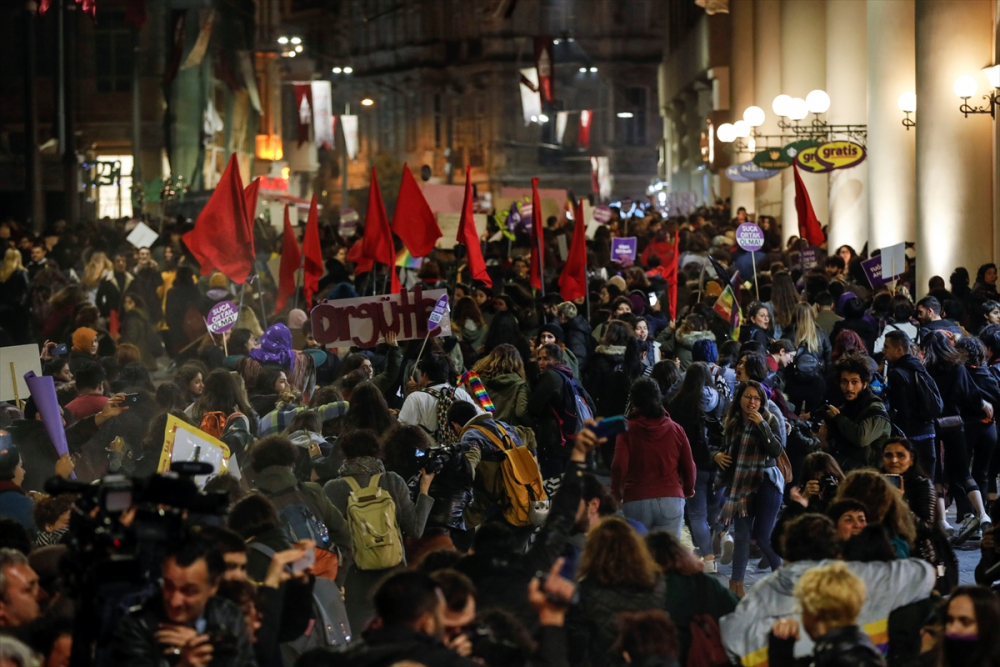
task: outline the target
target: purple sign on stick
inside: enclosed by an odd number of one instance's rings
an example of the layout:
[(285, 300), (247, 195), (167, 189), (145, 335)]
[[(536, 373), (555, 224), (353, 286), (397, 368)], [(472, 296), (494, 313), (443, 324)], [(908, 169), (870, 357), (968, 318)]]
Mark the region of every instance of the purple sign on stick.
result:
[(862, 261), (861, 265), (869, 282), (873, 288), (885, 284), (892, 282), (893, 277), (886, 274), (890, 272), (883, 272), (882, 257), (878, 256)]
[(428, 331), (432, 330), (437, 327), (447, 312), (448, 308), (448, 298), (446, 293), (440, 297), (436, 303), (429, 318), (427, 327)]
[(228, 301), (221, 301), (211, 308), (206, 319), (206, 324), (209, 331), (214, 334), (223, 333), (231, 329), (235, 324), (238, 318), (238, 309), (235, 303)]
[(606, 205), (598, 205), (593, 212), (593, 218), (597, 223), (606, 224), (610, 222), (613, 215), (610, 207)]
[[(24, 379), (41, 417), (47, 433), (57, 453), (60, 457), (69, 453), (68, 445), (60, 411), (53, 378), (49, 376), (37, 376), (32, 370), (24, 375)], [(71, 473), (71, 478), (76, 479), (75, 473)]]
[(748, 222), (740, 225), (736, 232), (736, 240), (740, 248), (747, 251), (756, 251), (763, 247), (764, 243), (764, 236), (763, 231), (758, 225)]
[(612, 259), (623, 264), (630, 264), (634, 263), (637, 252), (637, 237), (628, 237), (624, 238), (613, 238), (611, 251)]

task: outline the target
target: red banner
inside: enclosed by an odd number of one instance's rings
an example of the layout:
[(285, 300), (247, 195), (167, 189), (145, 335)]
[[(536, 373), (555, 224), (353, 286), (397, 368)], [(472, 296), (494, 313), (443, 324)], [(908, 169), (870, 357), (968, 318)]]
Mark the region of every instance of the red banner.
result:
[(592, 110), (582, 110), (580, 114), (580, 119), (578, 139), (579, 148), (590, 148), (590, 137), (593, 114)]
[(539, 83), (539, 91), (544, 104), (552, 104), (554, 100), (554, 69), (553, 46), (553, 37), (535, 37), (534, 43), (535, 51), (535, 62)]

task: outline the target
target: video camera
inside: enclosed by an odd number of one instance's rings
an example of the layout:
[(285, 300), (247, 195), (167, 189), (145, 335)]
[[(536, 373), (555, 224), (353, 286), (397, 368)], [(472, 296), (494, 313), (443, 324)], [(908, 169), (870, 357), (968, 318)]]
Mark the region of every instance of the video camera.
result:
[(421, 450), (416, 450), (416, 455), (422, 464), (423, 469), (428, 473), (433, 474), (441, 473), (448, 464), (456, 457), (462, 455), (467, 447), (459, 443), (433, 448), (425, 451)]

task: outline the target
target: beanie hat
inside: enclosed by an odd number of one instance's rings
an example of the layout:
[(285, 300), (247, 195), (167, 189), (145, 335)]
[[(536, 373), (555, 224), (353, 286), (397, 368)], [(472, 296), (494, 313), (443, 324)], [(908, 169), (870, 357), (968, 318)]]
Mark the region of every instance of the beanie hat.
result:
[(615, 275), (607, 281), (608, 285), (612, 285), (618, 288), (619, 291), (623, 293), (625, 292), (627, 288), (625, 280), (620, 276)]
[(81, 327), (76, 330), (72, 336), (73, 349), (90, 354), (92, 345), (98, 334), (94, 329), (87, 327)]
[(718, 359), (718, 352), (717, 347), (714, 341), (706, 339), (702, 339), (695, 342), (692, 347), (692, 359), (696, 362), (700, 361), (715, 365)]
[(546, 332), (551, 334), (559, 341), (564, 341), (564, 331), (560, 325), (555, 323), (550, 323), (542, 326), (539, 331), (539, 335)]
[(209, 288), (215, 288), (228, 289), (228, 280), (225, 275), (220, 272), (216, 272), (211, 275), (209, 282)]
[(308, 315), (301, 309), (291, 309), (288, 315), (288, 326), (290, 330), (301, 330), (303, 326), (308, 320)]

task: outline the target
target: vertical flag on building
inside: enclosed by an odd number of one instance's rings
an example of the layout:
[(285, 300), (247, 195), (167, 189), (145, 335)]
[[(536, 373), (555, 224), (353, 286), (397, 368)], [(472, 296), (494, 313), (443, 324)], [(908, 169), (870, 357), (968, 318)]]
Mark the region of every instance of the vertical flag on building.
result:
[(805, 239), (813, 246), (821, 246), (826, 239), (811, 203), (809, 195), (798, 169), (797, 165), (793, 163), (795, 186), (795, 205), (797, 213), (799, 233), (800, 237)]
[(332, 112), (331, 82), (326, 80), (310, 81), (312, 102), (314, 142), (318, 148), (324, 146), (328, 149), (332, 149), (334, 145), (334, 131), (335, 117)]
[(355, 115), (341, 115), (341, 125), (344, 135), (345, 145), (348, 156), (351, 160), (355, 160), (358, 154), (358, 117)]
[(363, 257), (382, 263), (391, 274), (392, 287), (391, 292), (395, 294), (400, 292), (400, 283), (394, 267), (396, 256), (391, 230), (378, 183), (374, 166), (371, 173), (368, 205), (366, 213), (365, 230), (360, 252)]
[(480, 244), (479, 236), (473, 216), (473, 194), (471, 180), (471, 167), (467, 165), (466, 182), (463, 206), (458, 229), (457, 241), (465, 244), (469, 271), (473, 279), (481, 281), (488, 287), (492, 287), (492, 280), (487, 271)]
[(254, 239), (247, 212), (247, 195), (243, 187), (235, 153), (231, 157), (217, 187), (197, 219), (194, 229), (182, 237), (185, 244), (199, 262), (202, 275), (209, 275), (216, 269), (238, 284), (243, 284), (254, 270)]
[(318, 209), (316, 195), (313, 194), (307, 221), (302, 250), (304, 260), (303, 264), (304, 272), (303, 290), (306, 303), (311, 306), (313, 296), (319, 289), (319, 281), (324, 272), (324, 268), (318, 226)]
[(288, 204), (284, 208), (284, 226), (282, 250), (279, 272), (278, 292), (276, 302), (276, 310), (281, 311), (285, 306), (289, 297), (294, 294), (296, 287), (296, 275), (301, 263), (301, 255), (296, 237), (290, 221)]
[(297, 124), (297, 135), (298, 145), (300, 146), (309, 140), (309, 129), (312, 122), (312, 91), (310, 83), (294, 83), (294, 89)]
[(540, 289), (544, 294), (544, 287), (543, 283), (544, 277), (544, 234), (543, 225), (544, 217), (542, 213), (541, 202), (538, 191), (538, 177), (533, 177), (532, 182), (532, 212), (533, 217), (531, 231), (531, 257), (530, 284), (536, 289)]
[(568, 112), (564, 111), (558, 111), (556, 117), (556, 142), (562, 146), (568, 122)]
[(535, 62), (538, 78), (538, 88), (544, 104), (552, 104), (554, 100), (554, 71), (553, 38), (548, 36), (534, 37)]
[[(585, 109), (581, 111), (579, 129), (578, 140), (579, 148), (590, 148), (590, 139), (591, 127), (593, 116), (593, 111)], [(596, 189), (593, 191), (597, 192), (600, 190)]]
[(524, 68), (520, 70), (520, 84), (519, 86), (521, 97), (524, 122), (526, 126), (535, 120), (542, 112), (542, 105), (539, 87), (538, 74), (536, 68)]
[(666, 268), (662, 275), (668, 284), (668, 299), (670, 311), (668, 316), (670, 320), (677, 318), (676, 300), (677, 302), (677, 291), (679, 276), (679, 233), (674, 231), (674, 238), (673, 251), (670, 257), (665, 262)]
[(423, 257), (429, 255), (442, 234), (435, 216), (408, 166), (404, 164), (402, 178), (391, 226), (392, 231), (401, 239), (408, 250), (415, 257)]
[(587, 291), (586, 268), (587, 259), (586, 254), (586, 225), (584, 221), (584, 208), (582, 199), (576, 205), (574, 216), (574, 233), (567, 260), (559, 279), (560, 294), (565, 301), (571, 301), (586, 296)]

